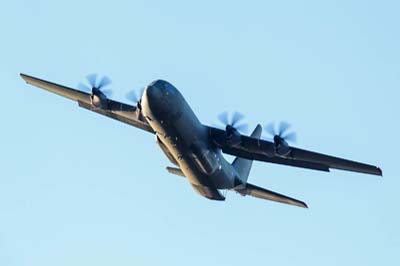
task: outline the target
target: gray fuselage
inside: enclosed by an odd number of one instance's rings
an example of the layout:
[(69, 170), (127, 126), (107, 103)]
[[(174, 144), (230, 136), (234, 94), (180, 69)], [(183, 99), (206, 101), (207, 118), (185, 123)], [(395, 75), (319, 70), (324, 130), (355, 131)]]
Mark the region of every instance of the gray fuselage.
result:
[(237, 178), (237, 173), (230, 163), (225, 160), (220, 150), (209, 140), (207, 127), (202, 125), (186, 101), (180, 93), (174, 86), (167, 82), (162, 80), (157, 80), (150, 84), (145, 90), (143, 94), (141, 103), (143, 115), (155, 132), (158, 140), (164, 146), (163, 151), (166, 152), (171, 161), (178, 165), (183, 173), (198, 192), (204, 194), (197, 190), (202, 187), (217, 189), (230, 189), (235, 186)]

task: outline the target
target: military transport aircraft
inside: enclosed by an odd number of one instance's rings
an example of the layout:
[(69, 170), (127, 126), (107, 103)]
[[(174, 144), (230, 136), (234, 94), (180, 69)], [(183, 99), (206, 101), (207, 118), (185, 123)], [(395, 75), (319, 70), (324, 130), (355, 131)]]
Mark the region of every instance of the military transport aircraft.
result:
[[(228, 113), (223, 113), (218, 117), (225, 125), (224, 129), (203, 125), (198, 119), (179, 91), (167, 81), (161, 80), (154, 81), (145, 88), (140, 99), (132, 95), (137, 105), (130, 105), (110, 99), (106, 96), (108, 92), (102, 88), (109, 85), (111, 81), (106, 77), (98, 78), (96, 74), (87, 75), (89, 86), (82, 83), (78, 86), (79, 90), (68, 87), (23, 74), (20, 75), (27, 83), (54, 93), (77, 102), (79, 106), (102, 115), (112, 118), (156, 135), (157, 143), (174, 166), (166, 168), (169, 173), (185, 177), (196, 191), (201, 195), (212, 200), (225, 200), (224, 191), (233, 190), (244, 196), (249, 195), (259, 198), (307, 208), (307, 205), (303, 202), (254, 185), (247, 182), (253, 160), (323, 171), (329, 172), (331, 168), (375, 175), (383, 175), (379, 167), (326, 155), (289, 146), (288, 141), (295, 138), (295, 133), (287, 133), (288, 123), (281, 123), (277, 133), (273, 125), (269, 125), (265, 128), (274, 136), (272, 141), (261, 139), (262, 127), (258, 124), (250, 136), (239, 133), (246, 126), (239, 123), (244, 117), (239, 113), (235, 113), (229, 118)], [(237, 156), (231, 164), (223, 157), (222, 153)]]

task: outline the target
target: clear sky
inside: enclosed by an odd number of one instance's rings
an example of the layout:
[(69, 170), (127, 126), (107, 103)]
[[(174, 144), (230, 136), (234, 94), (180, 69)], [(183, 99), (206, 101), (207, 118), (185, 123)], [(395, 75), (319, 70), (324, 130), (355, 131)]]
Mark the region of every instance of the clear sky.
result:
[[(304, 265), (400, 265), (399, 154), (400, 16), (399, 1), (78, 1), (48, 1), (17, 0), (0, 2), (0, 76), (2, 85), (0, 149), (0, 266), (38, 265)], [(283, 120), (290, 122), (298, 134), (297, 146), (382, 166), (384, 178), (340, 171), (326, 173), (255, 162), (249, 181), (253, 183), (308, 202), (310, 209), (302, 209), (229, 193), (225, 202), (209, 201), (197, 195), (185, 179), (167, 173), (165, 167), (170, 164), (158, 147), (152, 135), (79, 108), (75, 103), (25, 84), (19, 76), (20, 71), (73, 87), (89, 73), (107, 74), (113, 81), (114, 98), (121, 101), (129, 90), (139, 88), (158, 78), (169, 80), (179, 89), (204, 123), (212, 124), (220, 112), (234, 110), (244, 113), (250, 126)]]

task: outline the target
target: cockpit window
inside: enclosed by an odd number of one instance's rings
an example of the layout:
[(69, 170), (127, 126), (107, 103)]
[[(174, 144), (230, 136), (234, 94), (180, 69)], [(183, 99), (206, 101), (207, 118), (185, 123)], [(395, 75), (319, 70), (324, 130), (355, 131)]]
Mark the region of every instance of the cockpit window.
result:
[(163, 80), (155, 80), (148, 86), (152, 86), (156, 88), (157, 88), (165, 94), (167, 95), (174, 94), (175, 94), (176, 90), (176, 88), (168, 82)]
[(167, 82), (165, 82), (164, 87), (167, 93), (170, 94), (175, 93), (176, 89), (170, 84)]
[(165, 81), (161, 80), (156, 80), (152, 82), (149, 86), (153, 86), (157, 88), (162, 89), (164, 88), (164, 85)]

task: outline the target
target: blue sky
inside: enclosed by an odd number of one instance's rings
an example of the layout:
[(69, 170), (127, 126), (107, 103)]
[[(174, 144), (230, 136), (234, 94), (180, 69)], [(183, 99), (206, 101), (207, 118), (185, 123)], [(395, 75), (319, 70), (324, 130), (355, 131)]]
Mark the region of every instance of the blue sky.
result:
[[(399, 265), (400, 234), (398, 154), (400, 127), (398, 121), (399, 109), (400, 62), (399, 1), (198, 1), (17, 1), (3, 1), (0, 5), (1, 52), (0, 71), (2, 86), (0, 156), (0, 265), (206, 265), (381, 265)], [(79, 108), (74, 103), (27, 85), (17, 75), (22, 72), (74, 87), (89, 73), (96, 72), (110, 76), (115, 99), (123, 100), (126, 92), (144, 86), (159, 77), (170, 81), (179, 89), (204, 123), (212, 124), (221, 111), (236, 110), (245, 114), (248, 125), (284, 120), (291, 122), (298, 135), (297, 146), (378, 165), (384, 170), (384, 178), (339, 171), (323, 173), (255, 162), (250, 178), (250, 182), (306, 201), (311, 209), (306, 210), (228, 193), (226, 202), (212, 202), (198, 196), (184, 179), (168, 174), (164, 168), (170, 164), (156, 145), (154, 136)]]

